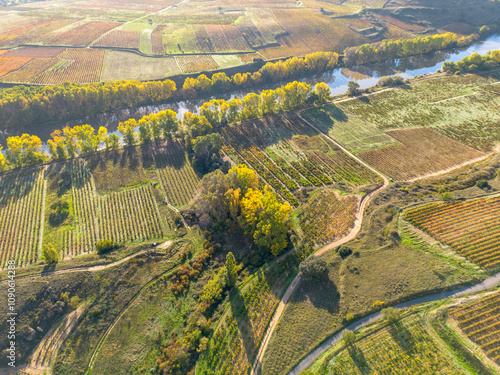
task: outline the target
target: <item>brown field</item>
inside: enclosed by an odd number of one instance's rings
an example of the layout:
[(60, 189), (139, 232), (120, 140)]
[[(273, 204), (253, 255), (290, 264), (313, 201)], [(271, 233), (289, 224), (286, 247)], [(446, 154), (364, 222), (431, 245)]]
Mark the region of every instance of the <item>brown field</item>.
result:
[(366, 43), (367, 39), (347, 26), (350, 20), (340, 19), (330, 19), (323, 16), (318, 10), (304, 9), (299, 10), (285, 9), (275, 9), (274, 13), (279, 21), (289, 33), (289, 35), (279, 37), (278, 40), (282, 47), (276, 47), (264, 49), (260, 52), (267, 58), (274, 58), (290, 56), (301, 56), (313, 52), (323, 50), (341, 52), (348, 46)]
[(68, 49), (58, 56), (59, 62), (55, 65), (41, 74), (33, 80), (33, 83), (42, 84), (60, 84), (66, 81), (81, 83), (99, 82), (103, 65), (105, 50), (97, 49)]
[(409, 180), (456, 166), (468, 161), (484, 156), (484, 154), (447, 137), (429, 128), (413, 128), (409, 129), (402, 129), (387, 131), (387, 134), (401, 143), (401, 144), (363, 152), (359, 154), (361, 158), (383, 173), (397, 180)]
[(489, 358), (500, 365), (500, 292), (496, 291), (481, 298), (466, 304), (452, 311), (451, 316), (456, 322), (461, 331), (480, 347)]
[(18, 69), (32, 60), (32, 58), (28, 57), (0, 57), (0, 77)]
[(476, 29), (475, 27), (469, 24), (465, 23), (454, 23), (442, 27), (441, 29), (446, 31), (447, 32), (452, 32), (457, 34), (466, 35), (473, 33)]
[(46, 44), (74, 46), (86, 46), (92, 42), (104, 33), (120, 25), (119, 23), (113, 22), (90, 21), (76, 26), (63, 32), (57, 34), (48, 39)]
[(139, 49), (140, 43), (140, 31), (133, 31), (113, 30), (100, 38), (92, 45), (96, 46), (107, 47), (131, 48), (135, 49)]
[(253, 23), (264, 40), (264, 44), (277, 42), (276, 36), (285, 33), (286, 31), (283, 26), (279, 23), (274, 14), (272, 9), (252, 9), (249, 13), (251, 17)]
[(163, 36), (163, 29), (167, 26), (165, 25), (158, 25), (153, 31), (151, 35), (151, 39), (152, 49), (153, 54), (162, 55), (163, 55), (164, 51), (163, 42), (162, 40)]
[(47, 58), (56, 57), (65, 50), (64, 48), (52, 47), (21, 47), (8, 51), (7, 56), (16, 57), (24, 57), (43, 58)]
[(239, 30), (235, 26), (227, 25), (206, 25), (205, 28), (208, 35), (210, 39), (212, 47), (215, 52), (238, 51), (248, 51), (249, 48), (243, 36)]
[(10, 51), (11, 50), (0, 50), (0, 55), (2, 55)]
[(414, 38), (416, 35), (409, 31), (393, 25), (391, 24), (387, 24), (384, 26), (388, 29), (383, 33), (383, 39), (405, 39)]
[(253, 63), (254, 59), (261, 59), (265, 60), (264, 56), (263, 56), (259, 53), (252, 53), (248, 54), (242, 54), (238, 55), (238, 56), (243, 63)]
[(30, 24), (23, 26), (4, 32), (0, 36), (0, 46), (14, 46), (31, 41), (33, 35), (40, 35), (38, 33), (39, 29), (49, 25), (57, 20), (43, 20), (38, 23), (34, 24)]
[(193, 55), (191, 56), (176, 56), (175, 58), (177, 62), (183, 73), (192, 73), (204, 71), (213, 70), (218, 68), (216, 61), (209, 55)]
[(413, 32), (420, 32), (426, 29), (426, 28), (420, 25), (413, 24), (402, 21), (390, 16), (386, 15), (377, 15), (378, 19), (379, 18), (387, 23), (391, 24), (400, 28), (406, 30)]
[(45, 71), (58, 62), (58, 58), (36, 58), (31, 61), (15, 71), (11, 72), (2, 78), (2, 82), (19, 83), (28, 83), (34, 80), (37, 76)]

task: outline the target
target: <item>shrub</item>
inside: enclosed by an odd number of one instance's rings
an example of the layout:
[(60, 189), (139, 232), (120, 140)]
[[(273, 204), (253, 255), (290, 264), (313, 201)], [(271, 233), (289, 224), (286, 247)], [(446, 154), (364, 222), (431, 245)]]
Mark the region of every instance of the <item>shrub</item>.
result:
[(52, 244), (48, 244), (43, 247), (42, 252), (42, 260), (49, 264), (55, 263), (59, 261), (60, 260), (58, 252)]
[(345, 345), (351, 345), (355, 342), (356, 338), (356, 334), (353, 331), (347, 330), (343, 333), (342, 339)]
[(303, 278), (307, 281), (322, 280), (328, 276), (328, 271), (327, 264), (325, 260), (317, 257), (316, 256), (312, 256), (301, 262), (299, 266), (299, 270)]
[(96, 249), (99, 254), (104, 253), (116, 248), (117, 248), (117, 245), (111, 240), (102, 240), (96, 243)]
[(401, 318), (401, 314), (399, 309), (395, 309), (392, 307), (387, 307), (389, 308), (382, 309), (381, 312), (383, 319), (387, 321), (389, 323), (394, 323), (400, 319)]
[(341, 245), (336, 250), (339, 255), (344, 259), (353, 253), (351, 248), (347, 246)]
[(476, 182), (476, 186), (482, 189), (489, 188), (489, 186), (488, 181), (484, 179), (481, 179)]

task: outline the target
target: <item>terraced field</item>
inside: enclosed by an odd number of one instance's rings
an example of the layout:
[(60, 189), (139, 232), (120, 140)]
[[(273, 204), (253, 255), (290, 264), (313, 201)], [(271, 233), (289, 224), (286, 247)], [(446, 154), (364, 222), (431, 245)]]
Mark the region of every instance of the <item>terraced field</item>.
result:
[(500, 364), (500, 292), (497, 291), (482, 298), (478, 299), (452, 310), (451, 315), (457, 324), (461, 331), (482, 349), (486, 355), (498, 364)]
[(348, 374), (420, 374), (424, 375), (431, 374), (468, 374), (463, 369), (459, 368), (434, 340), (427, 330), (421, 316), (417, 314), (412, 314), (402, 319), (393, 325), (387, 326), (365, 336), (350, 345), (337, 346), (338, 350), (332, 350), (318, 362), (313, 365), (313, 373), (319, 375)]
[(443, 243), (450, 246), (456, 252), (482, 267), (489, 269), (498, 267), (500, 263), (500, 197), (471, 200), (462, 202), (432, 203), (411, 209), (405, 213), (404, 218), (417, 227)]
[(331, 242), (346, 235), (353, 226), (357, 209), (359, 204), (359, 200), (356, 196), (352, 196), (339, 197), (337, 193), (333, 190), (322, 190), (308, 200), (306, 204), (300, 208), (298, 215), (300, 228), (305, 238), (317, 244), (323, 244)]

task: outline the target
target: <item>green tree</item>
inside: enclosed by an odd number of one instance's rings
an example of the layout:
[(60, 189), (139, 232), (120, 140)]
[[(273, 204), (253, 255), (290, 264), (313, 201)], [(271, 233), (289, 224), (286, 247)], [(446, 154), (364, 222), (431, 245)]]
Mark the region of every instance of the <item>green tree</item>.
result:
[(49, 243), (49, 244), (44, 245), (42, 249), (42, 260), (49, 264), (51, 264), (55, 263), (59, 261), (59, 255), (57, 251), (53, 245)]
[(392, 324), (398, 321), (401, 317), (401, 313), (399, 309), (396, 309), (392, 307), (388, 307), (383, 309), (382, 308), (381, 312), (383, 319)]
[(299, 270), (304, 280), (309, 281), (320, 281), (326, 279), (328, 276), (328, 270), (326, 261), (324, 259), (317, 257), (313, 255), (309, 257), (300, 263)]
[(348, 91), (349, 95), (354, 96), (358, 95), (360, 86), (356, 81), (349, 81), (348, 84)]
[(322, 82), (320, 82), (315, 85), (314, 92), (316, 93), (318, 100), (317, 98), (318, 103), (325, 103), (329, 100), (331, 96), (331, 92), (329, 87), (326, 83)]
[(7, 137), (7, 149), (5, 152), (5, 158), (9, 164), (15, 167), (20, 167), (33, 165), (41, 163), (47, 159), (43, 152), (41, 139), (35, 135), (23, 134), (20, 136)]
[(113, 133), (108, 136), (105, 143), (106, 145), (106, 149), (114, 149), (116, 150), (119, 146), (120, 139), (118, 135)]
[[(193, 140), (194, 164), (203, 171), (209, 171), (214, 163), (216, 163), (223, 143), (221, 136), (217, 133), (212, 133), (204, 136), (200, 136)], [(216, 167), (219, 165), (217, 163)]]
[(226, 256), (225, 266), (227, 270), (227, 284), (230, 288), (231, 287), (235, 286), (238, 278), (238, 273), (236, 261), (234, 256), (232, 252), (229, 252)]
[(347, 330), (345, 330), (342, 336), (342, 340), (344, 343), (344, 344), (349, 346), (353, 344), (356, 340), (356, 335), (353, 331)]

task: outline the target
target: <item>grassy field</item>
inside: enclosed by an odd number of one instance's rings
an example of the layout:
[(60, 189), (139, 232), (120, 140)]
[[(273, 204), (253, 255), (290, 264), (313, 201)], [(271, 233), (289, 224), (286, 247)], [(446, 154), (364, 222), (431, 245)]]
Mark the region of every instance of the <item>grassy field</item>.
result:
[(467, 201), (429, 204), (409, 210), (405, 213), (405, 219), (443, 243), (449, 246), (455, 251), (486, 269), (497, 268), (500, 261), (500, 247), (498, 239), (499, 227), (499, 215), (500, 197), (485, 199), (479, 199)]
[(405, 88), (385, 91), (366, 97), (344, 102), (337, 104), (344, 113), (353, 113), (363, 120), (372, 123), (382, 130), (412, 127), (430, 127), (453, 139), (473, 148), (483, 151), (490, 151), (500, 140), (500, 133), (498, 128), (500, 100), (496, 88), (498, 79), (494, 74), (488, 75), (471, 75), (461, 76), (449, 76), (418, 81)]
[[(181, 72), (174, 58), (169, 57), (165, 58), (153, 58), (141, 56), (133, 53), (117, 51), (107, 51), (104, 59), (104, 63), (102, 75), (102, 81), (111, 81), (121, 79), (132, 79), (147, 80), (163, 78), (173, 75), (180, 74)], [(138, 65), (142, 68), (137, 69)]]
[(380, 130), (373, 124), (362, 120), (357, 116), (343, 112), (339, 107), (334, 104), (327, 104), (327, 105), (306, 110), (301, 112), (301, 116), (311, 123), (323, 132), (354, 153), (389, 146), (397, 143), (395, 140)]

